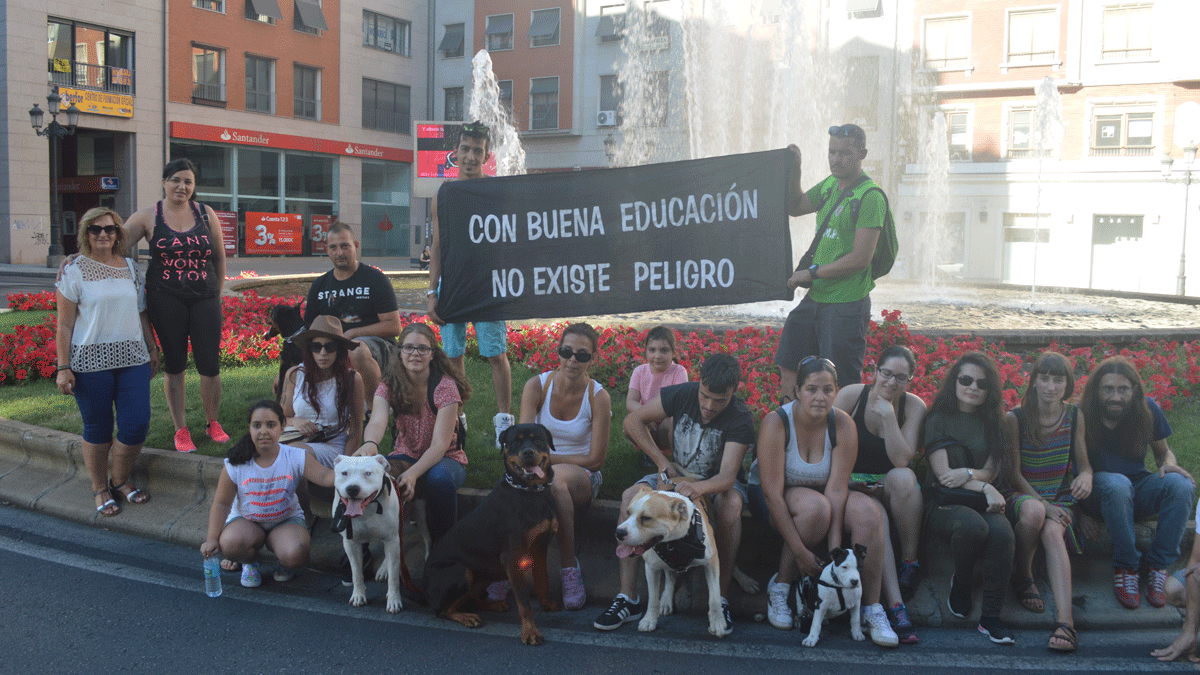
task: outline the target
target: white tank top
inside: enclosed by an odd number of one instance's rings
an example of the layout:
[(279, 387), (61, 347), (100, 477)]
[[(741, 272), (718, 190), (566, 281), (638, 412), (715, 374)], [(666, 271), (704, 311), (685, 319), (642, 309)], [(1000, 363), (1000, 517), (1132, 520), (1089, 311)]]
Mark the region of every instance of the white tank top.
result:
[(308, 388), (305, 384), (305, 371), (302, 366), (296, 372), (296, 379), (293, 398), (293, 408), (296, 417), (305, 418), (322, 427), (336, 426), (339, 421), (339, 413), (336, 402), (336, 379), (332, 377), (317, 384), (317, 389), (321, 410), (319, 415), (307, 399)]
[[(814, 489), (823, 489), (828, 481), (831, 471), (832, 445), (827, 426), (826, 426), (824, 454), (817, 463), (808, 463), (800, 457), (795, 430), (794, 413), (794, 400), (780, 407), (787, 415), (788, 433), (788, 441), (785, 450), (785, 487), (806, 487)], [(751, 469), (749, 480), (750, 484), (761, 485), (757, 459)]]
[[(589, 398), (585, 392), (578, 415), (573, 420), (559, 420), (550, 413), (550, 405), (554, 384), (551, 380), (540, 409), (534, 421), (543, 425), (549, 430), (552, 436), (556, 454), (565, 455), (586, 455), (590, 450), (592, 419), (592, 410)], [(553, 377), (554, 370), (539, 375), (541, 386), (545, 386), (547, 377)], [(603, 389), (601, 385), (593, 380), (593, 396)]]

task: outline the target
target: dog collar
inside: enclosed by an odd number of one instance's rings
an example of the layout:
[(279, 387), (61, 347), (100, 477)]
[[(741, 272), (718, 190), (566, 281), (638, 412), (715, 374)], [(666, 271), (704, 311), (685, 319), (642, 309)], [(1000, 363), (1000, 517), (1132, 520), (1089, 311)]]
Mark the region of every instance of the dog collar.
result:
[(699, 508), (694, 508), (689, 528), (687, 534), (681, 539), (664, 542), (655, 545), (653, 549), (662, 561), (675, 572), (681, 573), (688, 569), (693, 561), (703, 558), (706, 550), (703, 523)]
[(538, 485), (528, 485), (520, 484), (514, 481), (510, 473), (506, 471), (504, 474), (504, 480), (512, 487), (519, 490), (535, 492), (539, 492), (543, 491), (549, 487), (549, 481)]

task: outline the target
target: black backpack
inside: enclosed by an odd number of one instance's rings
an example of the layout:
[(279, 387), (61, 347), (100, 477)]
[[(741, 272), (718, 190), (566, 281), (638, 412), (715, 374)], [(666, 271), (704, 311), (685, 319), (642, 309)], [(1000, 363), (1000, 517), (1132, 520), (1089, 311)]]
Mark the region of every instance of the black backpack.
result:
[[(429, 407), (436, 416), (438, 409), (434, 402), (434, 394), (437, 387), (442, 380), (443, 374), (435, 365), (431, 369), (427, 385), (427, 402)], [(455, 420), (455, 434), (458, 446), (461, 449), (465, 452), (466, 448), (466, 430), (461, 416)]]

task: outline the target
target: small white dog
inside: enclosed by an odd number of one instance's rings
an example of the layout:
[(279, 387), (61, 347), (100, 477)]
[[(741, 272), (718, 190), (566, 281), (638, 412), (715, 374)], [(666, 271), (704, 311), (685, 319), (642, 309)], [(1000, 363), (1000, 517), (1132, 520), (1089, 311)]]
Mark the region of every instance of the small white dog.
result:
[(367, 603), (363, 565), (362, 544), (377, 541), (384, 544), (385, 560), (376, 573), (376, 581), (387, 579), (388, 585), (386, 608), (388, 612), (395, 613), (403, 609), (400, 591), (401, 579), (401, 554), (400, 507), (396, 487), (388, 473), (388, 460), (380, 455), (355, 457), (342, 455), (336, 458), (333, 469), (335, 474), (333, 510), (334, 514), (333, 530), (342, 533), (344, 549), (352, 570), (353, 588), (349, 603), (359, 608)]
[[(855, 641), (865, 640), (861, 618), (861, 605), (862, 587), (858, 562), (865, 556), (866, 548), (860, 544), (856, 544), (853, 549), (840, 548), (829, 551), (833, 561), (823, 568), (817, 582), (817, 597), (816, 606), (811, 608), (813, 613), (811, 626), (808, 635), (801, 643), (807, 647), (813, 647), (818, 643), (823, 620), (850, 612), (851, 635)], [(797, 584), (796, 603), (799, 609), (805, 602)]]

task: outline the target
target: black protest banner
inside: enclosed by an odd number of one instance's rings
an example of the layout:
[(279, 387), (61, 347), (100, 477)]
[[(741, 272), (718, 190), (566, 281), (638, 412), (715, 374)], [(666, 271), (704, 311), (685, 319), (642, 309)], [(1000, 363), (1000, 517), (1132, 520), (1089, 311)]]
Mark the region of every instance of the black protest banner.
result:
[(436, 312), (448, 322), (582, 316), (789, 299), (786, 280), (793, 270), (785, 197), (789, 155), (782, 150), (627, 168), (487, 178), (443, 183), (437, 196), (442, 283)]

